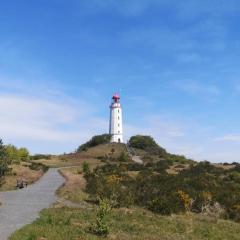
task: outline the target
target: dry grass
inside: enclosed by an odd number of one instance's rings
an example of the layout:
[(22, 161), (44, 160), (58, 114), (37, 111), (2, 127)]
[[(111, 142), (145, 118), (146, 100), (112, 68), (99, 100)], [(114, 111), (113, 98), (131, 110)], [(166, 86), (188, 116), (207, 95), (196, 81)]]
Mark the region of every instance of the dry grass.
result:
[[(82, 153), (80, 154), (83, 156), (89, 158), (93, 158), (102, 157), (106, 155), (110, 155), (114, 158), (115, 158), (119, 157), (122, 152), (126, 152), (126, 148), (124, 144), (120, 144), (112, 143), (110, 144), (104, 144), (93, 147)], [(114, 152), (112, 155), (112, 151), (114, 148)]]
[(75, 165), (80, 165), (83, 163), (79, 160), (81, 159), (70, 159), (69, 160), (68, 155), (64, 155), (60, 156), (54, 156), (50, 158), (52, 159), (45, 159), (35, 160), (34, 162), (43, 164), (49, 167), (63, 167)]
[(127, 172), (130, 177), (132, 178), (136, 178), (139, 173), (139, 171), (129, 171)]
[(188, 169), (190, 165), (188, 164), (182, 164), (176, 163), (178, 164), (175, 164), (169, 167), (170, 168), (165, 171), (169, 174), (177, 175), (175, 174), (177, 174), (181, 171), (185, 169)]
[(30, 184), (37, 181), (44, 173), (43, 170), (32, 170), (28, 167), (26, 163), (18, 165), (12, 165), (9, 167), (13, 169), (12, 170), (11, 175), (8, 175), (4, 177), (4, 182), (2, 186), (0, 187), (0, 191), (4, 191), (16, 189), (16, 184), (17, 180), (20, 180), (27, 181), (29, 185)]
[(60, 197), (70, 201), (78, 203), (79, 202), (86, 200), (88, 195), (84, 192), (86, 181), (83, 176), (82, 171), (82, 166), (83, 162), (87, 162), (91, 171), (97, 166), (101, 165), (102, 164), (100, 160), (92, 158), (83, 158), (82, 155), (78, 154), (70, 155), (69, 159), (67, 163), (72, 164), (77, 162), (77, 166), (69, 167), (64, 168), (60, 170), (60, 172), (64, 177), (66, 180), (64, 184), (58, 189), (57, 193)]
[[(80, 153), (75, 153), (67, 154), (59, 156), (54, 156), (50, 159), (46, 159), (36, 160), (35, 162), (41, 163), (49, 167), (60, 167), (77, 166), (81, 166), (84, 161), (87, 161), (92, 166), (94, 166), (94, 164), (99, 164), (101, 160), (98, 160), (98, 158), (103, 157), (107, 154), (107, 155), (111, 155), (114, 159), (115, 158), (119, 157), (121, 153), (126, 151), (125, 145), (123, 144), (116, 144), (112, 143), (114, 144), (104, 144), (93, 147), (87, 150)], [(114, 153), (112, 155), (112, 149), (114, 149)]]
[(65, 177), (66, 181), (58, 190), (57, 193), (60, 197), (73, 202), (80, 202), (86, 200), (88, 195), (84, 192), (86, 181), (83, 176), (81, 167), (75, 167), (73, 168), (68, 168), (60, 170), (61, 174)]
[(37, 163), (41, 163), (49, 167), (55, 168), (64, 167), (78, 166), (82, 166), (83, 162), (86, 161), (90, 163), (92, 165), (96, 164), (100, 162), (98, 159), (94, 158), (86, 157), (81, 154), (77, 154), (73, 153), (75, 154), (67, 154), (65, 155), (52, 157), (51, 159), (44, 159), (34, 161)]
[(234, 168), (236, 166), (234, 164), (224, 165), (220, 163), (217, 163), (212, 165), (216, 166), (215, 167), (224, 169), (225, 170), (229, 170)]

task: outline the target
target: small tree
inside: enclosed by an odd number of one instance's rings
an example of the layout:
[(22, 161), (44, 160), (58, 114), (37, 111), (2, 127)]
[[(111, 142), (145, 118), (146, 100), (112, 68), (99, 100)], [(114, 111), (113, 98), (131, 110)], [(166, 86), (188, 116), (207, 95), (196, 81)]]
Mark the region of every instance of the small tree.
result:
[(111, 206), (108, 201), (109, 200), (104, 199), (100, 199), (99, 202), (99, 208), (97, 214), (96, 223), (91, 226), (90, 229), (91, 232), (97, 235), (103, 236), (107, 236), (109, 232), (109, 228), (107, 224), (106, 217), (110, 212), (111, 210)]
[(6, 146), (6, 150), (8, 158), (8, 159), (12, 164), (12, 162), (16, 163), (20, 162), (19, 154), (18, 153), (18, 149), (13, 145), (10, 144)]
[(21, 162), (22, 161), (28, 161), (29, 159), (29, 153), (27, 149), (25, 148), (20, 148), (18, 151), (18, 156)]
[(2, 182), (4, 176), (8, 170), (8, 166), (9, 162), (8, 162), (6, 149), (4, 145), (3, 144), (2, 140), (0, 138), (0, 186)]
[(115, 149), (113, 147), (111, 150), (111, 154), (112, 156), (115, 152)]
[(88, 176), (90, 173), (90, 169), (89, 165), (85, 160), (82, 165), (82, 169), (84, 174), (84, 176)]

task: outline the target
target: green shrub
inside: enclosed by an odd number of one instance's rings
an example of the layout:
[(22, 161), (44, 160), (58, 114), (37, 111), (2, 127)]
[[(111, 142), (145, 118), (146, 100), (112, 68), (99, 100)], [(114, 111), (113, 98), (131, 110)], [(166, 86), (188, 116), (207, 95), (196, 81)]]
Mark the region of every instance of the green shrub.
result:
[(167, 153), (167, 156), (166, 154), (165, 159), (169, 161), (170, 162), (175, 163), (173, 162), (178, 163), (179, 163), (183, 164), (193, 162), (191, 159), (187, 159), (185, 156), (181, 155), (179, 155)]
[(8, 166), (10, 162), (8, 160), (6, 148), (3, 144), (2, 140), (0, 138), (0, 186), (3, 182), (3, 178), (4, 176), (9, 170)]
[(145, 169), (145, 166), (143, 164), (135, 163), (128, 163), (127, 166), (127, 170), (130, 171), (140, 171)]
[(39, 170), (43, 170), (45, 172), (50, 168), (45, 165), (41, 163), (32, 162), (30, 166), (29, 164), (29, 168), (32, 170), (38, 171)]
[(82, 165), (82, 170), (84, 174), (84, 176), (88, 176), (90, 173), (90, 169), (89, 165), (85, 160)]
[(137, 135), (132, 137), (131, 137), (129, 141), (129, 146), (133, 148), (141, 149), (146, 151), (149, 153), (158, 155), (162, 157), (166, 155), (166, 150), (158, 145), (151, 136), (147, 136)]
[(104, 199), (100, 199), (99, 202), (99, 207), (96, 218), (96, 223), (92, 224), (92, 225), (90, 228), (90, 232), (91, 232), (97, 235), (102, 236), (107, 236), (109, 233), (109, 229), (106, 218), (108, 214), (109, 214), (111, 210), (111, 206), (108, 200)]
[(130, 159), (127, 153), (126, 152), (122, 152), (118, 158), (117, 160), (121, 162), (129, 162), (130, 160)]
[(41, 154), (36, 154), (32, 156), (30, 156), (30, 160), (36, 160), (47, 159), (47, 160), (51, 159), (52, 156), (51, 155)]
[(154, 169), (153, 167), (154, 171), (160, 172), (163, 172), (169, 168), (171, 164), (166, 160), (161, 160), (159, 161), (154, 164)]
[(176, 194), (173, 194), (169, 193), (171, 194), (162, 195), (153, 199), (149, 201), (148, 201), (147, 205), (148, 209), (156, 213), (158, 213), (164, 215), (169, 215), (173, 213), (177, 213), (185, 211), (184, 207), (182, 203)]

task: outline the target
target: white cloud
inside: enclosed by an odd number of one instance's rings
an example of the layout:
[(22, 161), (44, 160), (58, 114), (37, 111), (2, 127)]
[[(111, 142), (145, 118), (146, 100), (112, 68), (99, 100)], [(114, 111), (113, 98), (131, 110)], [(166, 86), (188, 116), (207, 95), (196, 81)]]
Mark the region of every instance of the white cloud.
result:
[[(1, 111), (0, 118), (0, 129), (1, 137), (9, 142), (13, 143), (22, 141), (27, 143), (31, 148), (31, 142), (37, 142), (40, 144), (44, 141), (48, 142), (50, 145), (58, 143), (62, 145), (65, 143), (69, 147), (69, 143), (71, 143), (72, 148), (63, 148), (67, 151), (72, 151), (75, 145), (77, 145), (86, 140), (92, 135), (100, 132), (104, 132), (107, 128), (107, 124), (105, 120), (94, 116), (90, 106), (84, 102), (79, 102), (75, 105), (65, 99), (66, 102), (49, 100), (41, 100), (37, 98), (31, 97), (12, 95), (6, 95), (4, 96), (0, 96), (0, 107)], [(56, 149), (51, 150), (56, 152)]]
[(178, 89), (190, 94), (202, 96), (217, 96), (221, 93), (219, 88), (215, 85), (210, 83), (208, 84), (206, 83), (204, 84), (198, 81), (192, 80), (186, 80), (180, 81), (176, 81), (173, 83), (175, 87), (179, 88)]
[(240, 134), (228, 134), (230, 135), (225, 135), (221, 137), (215, 138), (214, 141), (225, 142), (240, 142)]

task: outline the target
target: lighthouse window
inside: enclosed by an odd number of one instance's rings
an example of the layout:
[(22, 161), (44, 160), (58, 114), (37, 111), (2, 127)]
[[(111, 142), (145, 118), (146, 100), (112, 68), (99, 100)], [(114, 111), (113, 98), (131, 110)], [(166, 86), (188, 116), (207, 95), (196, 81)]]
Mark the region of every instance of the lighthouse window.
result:
[(118, 121), (120, 119), (119, 115), (118, 117)]
[(120, 112), (118, 108), (118, 114)]
[(120, 124), (118, 124), (118, 127), (120, 127)]

